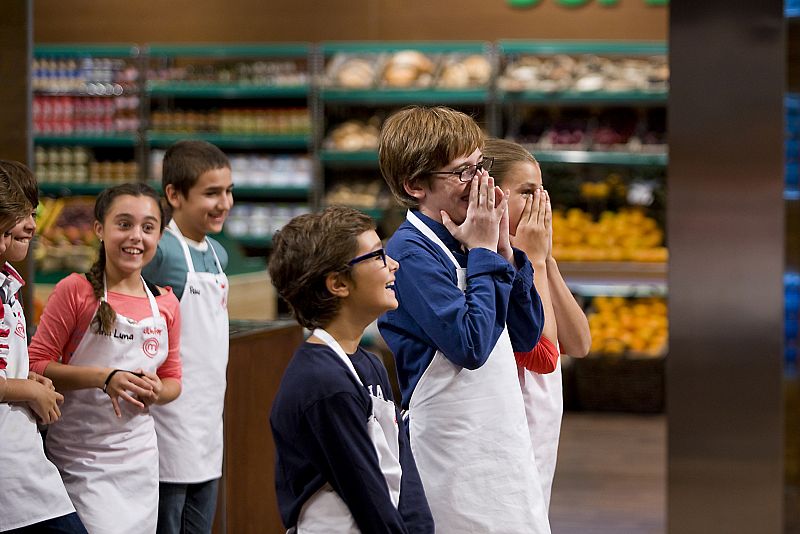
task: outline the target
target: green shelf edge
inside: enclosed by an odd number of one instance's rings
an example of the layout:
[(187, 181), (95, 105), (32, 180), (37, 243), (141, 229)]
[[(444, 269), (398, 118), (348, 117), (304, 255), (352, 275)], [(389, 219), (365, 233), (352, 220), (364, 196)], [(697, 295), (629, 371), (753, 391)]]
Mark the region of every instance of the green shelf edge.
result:
[(319, 152), (319, 158), (322, 163), (333, 164), (337, 163), (352, 164), (373, 164), (377, 165), (378, 161), (378, 154), (376, 150), (352, 151), (324, 150)]
[(105, 183), (62, 183), (44, 182), (37, 185), (39, 189), (44, 195), (53, 194), (61, 196), (69, 196), (96, 195), (105, 189), (123, 182)]
[(98, 135), (94, 136), (90, 135), (34, 135), (33, 140), (34, 144), (41, 145), (81, 145), (94, 146), (117, 147), (134, 147), (139, 143), (136, 134), (130, 134), (128, 135)]
[(241, 44), (217, 44), (213, 43), (197, 44), (153, 44), (145, 46), (145, 52), (152, 57), (208, 57), (212, 58), (261, 57), (267, 58), (274, 57), (300, 57), (308, 55), (311, 48), (309, 43), (296, 42), (298, 43), (283, 43), (267, 44), (263, 43)]
[(667, 43), (656, 41), (591, 41), (571, 40), (557, 41), (501, 40), (497, 43), (502, 54), (613, 54), (644, 55), (665, 54), (669, 51)]
[(538, 161), (542, 163), (596, 164), (613, 165), (658, 166), (666, 166), (668, 162), (668, 153), (642, 153), (620, 152), (558, 150), (548, 151), (531, 151)]
[(147, 82), (147, 93), (152, 96), (166, 96), (190, 98), (305, 98), (309, 96), (310, 90), (308, 85), (285, 87), (204, 83), (198, 84), (183, 82)]
[(501, 102), (511, 103), (515, 102), (547, 104), (569, 103), (580, 104), (605, 103), (616, 103), (620, 104), (635, 103), (667, 104), (668, 98), (668, 92), (664, 91), (654, 92), (637, 91), (623, 92), (577, 92), (569, 91), (565, 92), (509, 91), (499, 91), (498, 95)]
[(429, 88), (409, 90), (405, 89), (373, 89), (359, 90), (328, 88), (321, 90), (320, 96), (323, 101), (334, 102), (373, 103), (483, 103), (489, 101), (489, 89), (461, 90), (442, 90)]
[(147, 141), (150, 146), (157, 146), (161, 147), (168, 146), (177, 141), (185, 139), (197, 139), (204, 140), (223, 148), (271, 148), (282, 149), (309, 148), (311, 141), (310, 135), (235, 135), (192, 133), (151, 133), (147, 137)]
[(83, 57), (87, 56), (104, 57), (138, 57), (142, 51), (136, 44), (111, 44), (105, 45), (101, 44), (79, 43), (75, 44), (38, 44), (34, 46), (33, 53), (34, 57), (47, 57), (51, 56), (70, 57)]
[(447, 42), (425, 41), (330, 41), (321, 43), (321, 49), (326, 56), (336, 53), (369, 53), (392, 52), (402, 50), (415, 50), (425, 53), (447, 53), (451, 52), (482, 53), (488, 50), (491, 45), (491, 41), (451, 41)]
[(253, 248), (270, 248), (272, 245), (272, 236), (262, 237), (250, 237), (248, 236), (236, 237), (226, 234), (228, 239), (237, 243), (242, 246)]

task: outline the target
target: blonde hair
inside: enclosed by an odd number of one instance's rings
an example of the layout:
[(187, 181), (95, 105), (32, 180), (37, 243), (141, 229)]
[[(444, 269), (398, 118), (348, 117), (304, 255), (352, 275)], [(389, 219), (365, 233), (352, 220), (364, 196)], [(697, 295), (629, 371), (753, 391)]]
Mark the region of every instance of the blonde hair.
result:
[(427, 179), (427, 173), (440, 169), (458, 157), (470, 155), (474, 151), (483, 147), (483, 133), (473, 118), (461, 112), (445, 107), (431, 107), (411, 106), (392, 114), (385, 122), (382, 128), (379, 143), (379, 160), (381, 173), (397, 201), (404, 207), (415, 208), (419, 206), (418, 201), (405, 191), (404, 185), (417, 179)]
[(485, 141), (483, 152), (483, 156), (495, 158), (490, 173), (501, 186), (508, 174), (515, 165), (519, 163), (530, 163), (537, 164), (537, 161), (530, 151), (517, 143), (501, 139), (491, 138)]

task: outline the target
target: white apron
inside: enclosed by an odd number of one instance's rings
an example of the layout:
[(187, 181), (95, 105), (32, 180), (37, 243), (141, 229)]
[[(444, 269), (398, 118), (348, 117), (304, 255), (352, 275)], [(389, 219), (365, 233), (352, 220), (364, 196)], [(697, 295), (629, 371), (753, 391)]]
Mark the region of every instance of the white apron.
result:
[(549, 510), (552, 486), (556, 467), (563, 407), (561, 358), (558, 357), (556, 368), (552, 373), (538, 374), (518, 365), (518, 376), (524, 399), (527, 419), (546, 506)]
[[(550, 532), (548, 519), (525, 414), (524, 404), (517, 376), (516, 363), (506, 327), (484, 366), (473, 371), (454, 365), (438, 350), (412, 393), (409, 405), (409, 419), (411, 446), (439, 534), (541, 534)], [(409, 211), (406, 218), (429, 239), (442, 249), (455, 266), (460, 290), (466, 290), (466, 269), (460, 267), (452, 254), (433, 231)]]
[[(399, 456), (399, 434), (394, 403), (370, 394), (373, 408), (372, 414), (367, 422), (367, 429), (377, 454), (381, 470), (386, 480), (387, 485), (394, 507), (398, 506), (400, 495), (402, 472)], [(291, 534), (356, 534), (360, 532), (347, 506), (330, 484), (327, 483), (308, 499), (301, 509), (297, 525), (287, 532)], [(322, 329), (315, 329), (312, 335), (323, 341), (335, 352), (348, 368), (360, 386), (364, 386), (350, 359), (333, 337)]]
[[(79, 516), (90, 534), (146, 534), (155, 532), (158, 506), (158, 450), (153, 420), (148, 410), (141, 410), (120, 398), (121, 418), (116, 418), (109, 396), (98, 388), (64, 392), (65, 401), (61, 408), (62, 418), (50, 427), (47, 437), (47, 451), (61, 473), (65, 485)], [(166, 359), (169, 346), (166, 321), (160, 316), (155, 299), (142, 279), (153, 315), (138, 322), (118, 314), (110, 337), (87, 330), (70, 361), (70, 365), (111, 367), (116, 369), (155, 371)]]
[[(57, 469), (45, 456), (42, 439), (38, 429), (35, 416), (25, 403), (0, 403), (0, 489), (0, 531), (10, 530), (69, 514), (75, 511)], [(8, 356), (7, 360), (6, 377), (10, 379), (27, 379), (29, 366), (25, 320), (21, 304), (14, 298), (3, 306), (4, 317), (0, 324), (0, 329), (7, 331)], [(7, 282), (9, 295), (15, 295), (23, 283), (10, 276)]]
[(181, 325), (182, 393), (176, 400), (168, 404), (152, 407), (152, 413), (155, 420), (160, 457), (160, 481), (171, 483), (198, 483), (220, 478), (222, 472), (223, 452), (223, 417), (229, 344), (229, 322), (227, 308), (228, 280), (211, 243), (206, 241), (215, 258), (218, 274), (195, 271), (188, 245), (173, 219), (167, 228), (178, 240), (183, 250), (187, 265), (186, 283), (180, 303)]

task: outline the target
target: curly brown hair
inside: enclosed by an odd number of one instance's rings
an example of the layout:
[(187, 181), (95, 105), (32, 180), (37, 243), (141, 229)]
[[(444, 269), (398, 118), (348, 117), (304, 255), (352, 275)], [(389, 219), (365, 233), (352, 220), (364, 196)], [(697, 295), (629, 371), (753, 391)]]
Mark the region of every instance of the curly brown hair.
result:
[(305, 214), (295, 217), (273, 236), (273, 251), (269, 261), (269, 271), (272, 281), (281, 297), (288, 302), (295, 317), (302, 326), (311, 329), (327, 326), (335, 317), (340, 307), (340, 299), (328, 291), (326, 281), (327, 274), (339, 272), (349, 277), (348, 263), (358, 252), (358, 237), (365, 232), (376, 228), (372, 218), (353, 208), (342, 206), (331, 206), (318, 213)]

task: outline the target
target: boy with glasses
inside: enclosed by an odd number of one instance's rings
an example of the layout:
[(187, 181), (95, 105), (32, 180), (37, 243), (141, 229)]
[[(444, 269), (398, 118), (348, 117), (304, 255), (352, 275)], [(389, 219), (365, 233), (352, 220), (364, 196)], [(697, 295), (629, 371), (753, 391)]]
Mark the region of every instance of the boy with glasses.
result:
[(299, 533), (434, 533), (433, 521), (398, 410), (394, 404), (387, 372), (378, 358), (358, 346), (365, 328), (384, 312), (398, 307), (392, 283), (400, 265), (385, 253), (371, 218), (358, 211), (347, 207), (330, 207), (320, 213), (298, 216), (276, 233), (268, 271), (280, 295), (289, 303), (299, 324), (313, 331), (311, 337), (298, 348), (286, 370), (273, 405), (270, 421), (276, 448), (276, 488), (281, 516), (287, 530)]
[(511, 248), (507, 208), (508, 196), (489, 176), (492, 160), (482, 155), (483, 134), (472, 118), (448, 108), (410, 107), (389, 116), (382, 129), (379, 148), (381, 172), (397, 200), (409, 210), (405, 221), (387, 244), (387, 252), (404, 266), (396, 275), (395, 287), (400, 307), (383, 315), (378, 324), (382, 335), (395, 355), (403, 407), (407, 409), (411, 444), (439, 534), (470, 532), (513, 534), (549, 533), (549, 525), (517, 375), (514, 352), (529, 352), (539, 340), (543, 323), (542, 305), (534, 287), (532, 267), (524, 252)]

